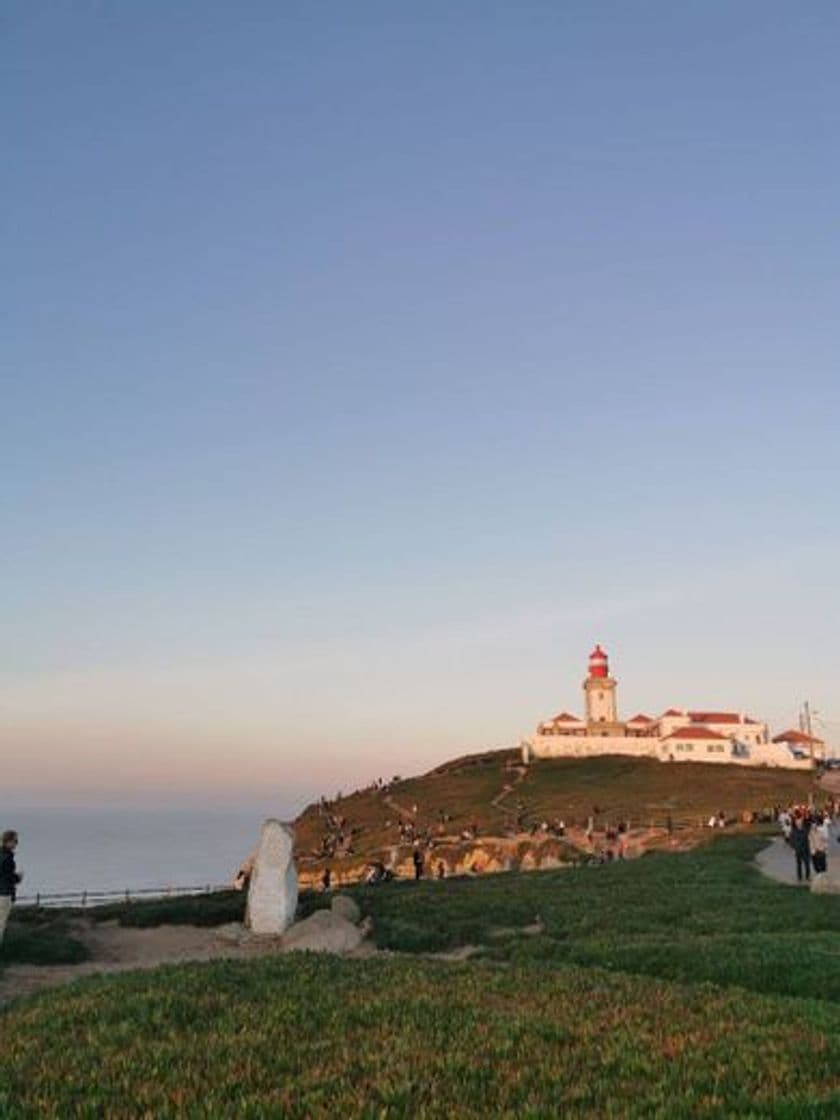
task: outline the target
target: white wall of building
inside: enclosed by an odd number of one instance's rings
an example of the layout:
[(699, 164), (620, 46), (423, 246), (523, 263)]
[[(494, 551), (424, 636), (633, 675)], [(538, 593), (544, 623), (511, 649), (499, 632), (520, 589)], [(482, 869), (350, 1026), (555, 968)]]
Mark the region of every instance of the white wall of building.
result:
[(523, 759), (580, 758), (607, 755), (620, 755), (632, 757), (652, 757), (664, 762), (698, 762), (756, 767), (761, 766), (809, 771), (813, 767), (809, 759), (796, 759), (788, 749), (780, 744), (743, 745), (737, 748), (731, 741), (694, 739), (670, 740), (616, 736), (559, 736), (538, 734), (522, 743)]

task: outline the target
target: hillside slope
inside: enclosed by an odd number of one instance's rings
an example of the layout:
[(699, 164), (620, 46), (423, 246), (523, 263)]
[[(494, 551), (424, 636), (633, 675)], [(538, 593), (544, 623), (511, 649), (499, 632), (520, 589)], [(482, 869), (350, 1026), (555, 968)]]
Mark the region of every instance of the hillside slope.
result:
[(479, 847), (504, 866), (520, 864), (535, 841), (558, 840), (553, 826), (562, 820), (566, 827), (562, 845), (555, 841), (549, 856), (558, 862), (577, 857), (587, 819), (592, 815), (597, 832), (624, 821), (632, 833), (664, 831), (669, 819), (676, 830), (701, 828), (711, 815), (723, 811), (728, 820), (740, 820), (745, 811), (760, 814), (776, 804), (807, 801), (818, 789), (813, 776), (801, 772), (688, 763), (669, 765), (653, 760), (611, 756), (582, 759), (543, 760), (523, 767), (516, 751), (507, 750), (462, 757), (420, 776), (360, 790), (331, 802), (310, 805), (295, 823), (299, 864), (305, 881), (327, 865), (352, 879), (367, 862), (377, 859), (406, 873), (413, 845), (419, 845), (436, 863), (441, 858), (447, 872), (464, 869)]

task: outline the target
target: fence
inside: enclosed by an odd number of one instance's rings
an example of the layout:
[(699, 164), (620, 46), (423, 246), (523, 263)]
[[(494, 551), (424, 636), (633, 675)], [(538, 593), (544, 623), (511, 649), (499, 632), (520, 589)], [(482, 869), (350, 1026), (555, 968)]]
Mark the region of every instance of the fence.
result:
[(206, 894), (231, 889), (230, 884), (219, 885), (205, 884), (198, 886), (174, 887), (159, 887), (117, 890), (91, 890), (60, 892), (39, 892), (27, 895), (17, 895), (17, 905), (25, 906), (86, 908), (120, 902), (129, 903), (137, 901)]

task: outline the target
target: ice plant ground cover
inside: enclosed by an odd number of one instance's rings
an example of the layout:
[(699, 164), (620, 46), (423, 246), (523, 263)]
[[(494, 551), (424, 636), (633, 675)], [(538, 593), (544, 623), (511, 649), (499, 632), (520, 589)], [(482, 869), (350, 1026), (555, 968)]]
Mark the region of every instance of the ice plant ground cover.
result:
[(6, 1018), (3, 1097), (6, 1116), (329, 1116), (650, 1115), (837, 1116), (840, 1010), (834, 1002), (754, 995), (741, 989), (680, 984), (574, 966), (525, 965), (509, 968), (408, 959), (355, 961), (305, 957), (163, 969), (152, 975), (136, 973), (84, 984), (34, 1001)]
[[(687, 854), (654, 854), (630, 864), (359, 889), (353, 894), (376, 922), (376, 943), (405, 955), (349, 960), (304, 956), (182, 966), (87, 980), (10, 1007), (0, 1018), (5, 1043), (0, 1116), (412, 1116), (724, 1116), (830, 1117), (840, 1114), (840, 899), (774, 884), (751, 865), (762, 838), (728, 835)], [(479, 954), (462, 963), (408, 955), (476, 945)], [(541, 932), (526, 937), (518, 931), (538, 917)], [(307, 896), (306, 910), (321, 904), (321, 898)]]

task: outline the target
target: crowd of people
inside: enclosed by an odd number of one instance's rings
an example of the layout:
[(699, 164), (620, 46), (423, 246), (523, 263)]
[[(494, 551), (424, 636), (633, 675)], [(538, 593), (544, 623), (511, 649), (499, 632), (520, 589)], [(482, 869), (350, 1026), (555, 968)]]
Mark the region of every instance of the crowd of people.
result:
[[(831, 822), (840, 812), (840, 803), (830, 798), (820, 810), (807, 806), (775, 806), (733, 815), (722, 809), (699, 821), (712, 829), (722, 829), (739, 821), (746, 823), (778, 821), (795, 854), (797, 878), (806, 881), (827, 868)], [(579, 832), (583, 833), (592, 862), (606, 863), (627, 858), (630, 821), (621, 819), (611, 824), (605, 821), (603, 810), (594, 804), (585, 821), (571, 823), (560, 817), (548, 818), (537, 814), (520, 797), (505, 819), (501, 831), (508, 838), (518, 837), (568, 839), (571, 828), (575, 844), (581, 846)], [(430, 874), (441, 879), (447, 874), (446, 864), (432, 853), (436, 846), (457, 841), (472, 842), (482, 834), (482, 826), (476, 817), (459, 826), (443, 808), (428, 810), (421, 818), (418, 804), (400, 808), (385, 798), (397, 815), (385, 821), (386, 830), (395, 829), (394, 845), (411, 847), (411, 862), (415, 880)], [(322, 797), (319, 811), (326, 825), (316, 857), (330, 860), (353, 854), (353, 838), (363, 829), (351, 825), (346, 816), (337, 811), (340, 794), (333, 803)], [(394, 876), (379, 860), (368, 865), (365, 879), (370, 883), (386, 882)], [(390, 782), (377, 778), (367, 789), (385, 795), (399, 779), (395, 778)], [(674, 822), (669, 812), (663, 825), (670, 836), (687, 822)], [(322, 886), (330, 890), (330, 871), (325, 871)]]
[(351, 825), (346, 816), (332, 812), (329, 803), (322, 797), (320, 807), (326, 826), (320, 839), (319, 850), (315, 853), (318, 858), (334, 859), (354, 854), (353, 847), (353, 838), (360, 833), (361, 829)]

